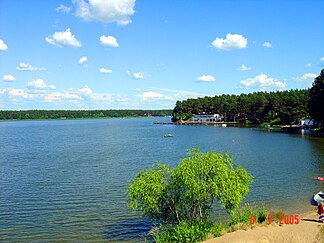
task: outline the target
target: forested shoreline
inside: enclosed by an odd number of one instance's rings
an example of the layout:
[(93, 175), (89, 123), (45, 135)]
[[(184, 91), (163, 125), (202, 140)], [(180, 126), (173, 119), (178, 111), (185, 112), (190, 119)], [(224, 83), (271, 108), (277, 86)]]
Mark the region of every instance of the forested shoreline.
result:
[(177, 102), (172, 114), (174, 122), (190, 119), (194, 114), (221, 114), (226, 117), (226, 121), (233, 121), (245, 123), (260, 124), (265, 122), (275, 124), (296, 124), (302, 118), (309, 118), (310, 116), (309, 110), (310, 90), (306, 89), (299, 90), (296, 90), (269, 92), (257, 92), (248, 94), (232, 95), (227, 95), (225, 94), (212, 97), (208, 97), (193, 99), (189, 99)]
[(0, 110), (0, 120), (23, 120), (46, 119), (72, 119), (95, 118), (107, 118), (130, 117), (136, 117), (165, 116), (171, 116), (172, 110), (165, 109), (163, 110)]
[(248, 94), (230, 95), (225, 94), (212, 97), (208, 97), (193, 99), (189, 99), (182, 101), (177, 101), (175, 108), (173, 109), (172, 118), (173, 122), (186, 121), (196, 114), (220, 114), (224, 116), (227, 121), (234, 121), (249, 124), (259, 124), (266, 123), (275, 125), (284, 124), (297, 124), (302, 119), (309, 118), (315, 120), (316, 126), (322, 129), (324, 128), (324, 111), (323, 107), (324, 101), (324, 69), (322, 69), (318, 77), (315, 78), (310, 89), (296, 89), (272, 92), (256, 92)]

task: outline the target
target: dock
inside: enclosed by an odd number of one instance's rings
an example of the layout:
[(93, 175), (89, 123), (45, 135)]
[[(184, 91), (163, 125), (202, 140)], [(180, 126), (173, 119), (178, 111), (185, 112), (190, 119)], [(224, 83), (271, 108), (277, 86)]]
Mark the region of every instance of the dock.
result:
[(205, 125), (209, 125), (222, 126), (224, 124), (228, 125), (232, 125), (239, 124), (239, 122), (181, 122), (183, 123), (175, 122), (154, 122), (154, 124), (165, 125), (197, 125), (195, 126), (200, 125), (200, 126)]

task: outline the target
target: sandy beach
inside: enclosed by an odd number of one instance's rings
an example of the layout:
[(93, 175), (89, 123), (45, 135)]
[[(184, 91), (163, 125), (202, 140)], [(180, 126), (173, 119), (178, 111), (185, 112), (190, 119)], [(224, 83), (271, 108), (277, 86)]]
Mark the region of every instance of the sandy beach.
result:
[(220, 237), (204, 241), (204, 243), (261, 243), (292, 242), (305, 243), (314, 242), (318, 243), (320, 242), (324, 242), (324, 234), (320, 232), (322, 226), (324, 229), (324, 224), (317, 222), (317, 218), (316, 209), (307, 213), (301, 214), (299, 216), (300, 220), (298, 224), (286, 224), (280, 225), (276, 223), (255, 226), (246, 230), (238, 230), (234, 232), (228, 233)]

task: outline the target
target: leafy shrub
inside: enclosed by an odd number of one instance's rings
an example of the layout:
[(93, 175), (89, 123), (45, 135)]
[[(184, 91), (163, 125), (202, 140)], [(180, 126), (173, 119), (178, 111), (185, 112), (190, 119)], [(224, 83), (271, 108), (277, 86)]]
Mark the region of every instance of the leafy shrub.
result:
[(212, 224), (210, 223), (202, 223), (198, 221), (196, 221), (193, 223), (189, 224), (185, 221), (181, 221), (180, 223), (175, 226), (163, 227), (162, 226), (161, 231), (159, 231), (154, 235), (153, 233), (153, 237), (157, 243), (162, 242), (160, 243), (169, 242), (198, 242), (203, 240), (211, 230), (212, 228)]
[(244, 205), (231, 217), (229, 224), (230, 226), (235, 225), (239, 223), (243, 223), (250, 224), (251, 222), (251, 216), (253, 216), (255, 224), (256, 223), (260, 223), (260, 224), (266, 221), (267, 217), (267, 213), (264, 204), (261, 205), (249, 204), (248, 203)]
[(133, 210), (137, 209), (141, 211), (143, 216), (147, 216), (154, 222), (158, 222), (169, 226), (163, 226), (155, 236), (157, 241), (162, 242), (193, 242), (201, 239), (211, 231), (211, 224), (209, 223), (209, 218), (214, 202), (218, 201), (222, 208), (226, 209), (230, 216), (234, 216), (237, 209), (244, 196), (248, 193), (252, 178), (245, 169), (239, 166), (233, 166), (232, 159), (228, 154), (219, 154), (211, 151), (206, 153), (201, 152), (197, 149), (191, 149), (188, 153), (190, 156), (181, 160), (176, 168), (171, 169), (166, 165), (160, 164), (156, 164), (151, 168), (139, 172), (131, 182), (127, 190), (129, 197), (129, 207)]

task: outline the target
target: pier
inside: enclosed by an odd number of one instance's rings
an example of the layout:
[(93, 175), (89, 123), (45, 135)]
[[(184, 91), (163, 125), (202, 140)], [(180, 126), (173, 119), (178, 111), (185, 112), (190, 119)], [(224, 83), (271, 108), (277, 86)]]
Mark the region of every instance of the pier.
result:
[(222, 126), (224, 124), (228, 125), (232, 125), (239, 124), (239, 122), (181, 122), (183, 123), (175, 122), (154, 122), (154, 124), (167, 125), (214, 125), (219, 126), (217, 125)]

